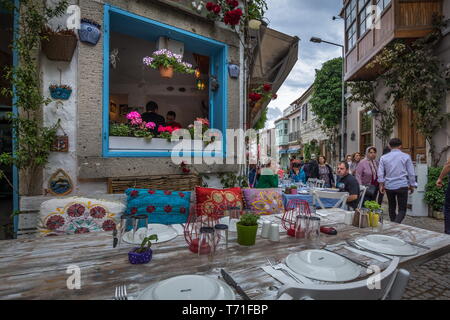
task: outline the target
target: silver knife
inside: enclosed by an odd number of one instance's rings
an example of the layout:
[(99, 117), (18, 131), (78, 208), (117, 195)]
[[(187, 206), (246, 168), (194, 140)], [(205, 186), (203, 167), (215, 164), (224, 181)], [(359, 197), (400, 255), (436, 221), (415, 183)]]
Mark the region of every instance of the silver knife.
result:
[(221, 274), (226, 283), (228, 284), (235, 289), (240, 296), (245, 300), (251, 300), (250, 298), (245, 292), (236, 282), (224, 269), (221, 269)]
[(424, 245), (419, 244), (409, 241), (404, 241), (407, 243), (414, 246), (427, 250), (430, 250), (431, 248)]
[(117, 233), (117, 229), (116, 227), (113, 231), (113, 248), (115, 248), (117, 246), (118, 242), (119, 238), (118, 240)]
[(368, 268), (369, 266), (369, 265), (365, 263), (351, 258), (339, 253), (326, 248), (322, 249), (324, 250), (333, 253), (342, 257), (356, 264), (362, 266), (360, 267)]
[(380, 257), (382, 257), (389, 260), (393, 260), (393, 258), (384, 254), (374, 251), (364, 248), (356, 244), (352, 241), (348, 240), (345, 241), (352, 247), (359, 250), (365, 251), (371, 253)]

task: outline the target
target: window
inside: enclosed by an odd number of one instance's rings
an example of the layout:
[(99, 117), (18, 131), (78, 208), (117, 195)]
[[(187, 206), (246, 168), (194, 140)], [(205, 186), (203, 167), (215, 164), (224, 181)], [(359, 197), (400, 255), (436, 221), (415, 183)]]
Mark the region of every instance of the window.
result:
[(369, 147), (373, 145), (372, 132), (372, 119), (366, 112), (362, 111), (360, 113), (360, 151), (363, 152)]
[[(103, 55), (104, 59), (103, 116), (103, 156), (108, 157), (170, 157), (173, 146), (162, 143), (164, 139), (154, 139), (140, 147), (138, 142), (133, 146), (118, 142), (116, 138), (137, 139), (133, 137), (120, 137), (110, 135), (110, 125), (126, 122), (124, 114), (131, 111), (137, 111), (142, 114), (148, 101), (155, 101), (158, 105), (158, 113), (165, 118), (168, 111), (176, 111), (176, 120), (184, 129), (189, 124), (193, 123), (196, 117), (209, 119), (210, 127), (225, 132), (227, 127), (227, 76), (226, 64), (228, 53), (226, 44), (134, 14), (109, 5), (104, 5), (104, 42)], [(195, 77), (191, 75), (176, 74), (172, 79), (165, 79), (161, 81), (158, 70), (144, 68), (142, 61), (144, 56), (150, 56), (155, 49), (161, 37), (169, 38), (175, 43), (181, 44), (183, 50), (183, 60), (201, 69), (201, 76), (208, 80), (210, 76), (216, 77), (219, 83), (219, 90), (213, 91), (207, 88), (201, 92), (195, 88)], [(119, 58), (114, 68), (110, 63), (110, 52), (116, 47), (119, 51)], [(224, 134), (223, 139), (223, 152), (225, 152), (226, 138)]]
[(377, 6), (380, 10), (381, 8), (381, 11), (385, 9), (391, 2), (391, 0), (377, 0), (376, 3)]
[(297, 131), (300, 131), (300, 116), (298, 116), (297, 119)]
[(359, 0), (359, 35), (360, 37), (369, 29), (371, 24), (372, 8), (371, 1), (369, 0)]
[(348, 5), (345, 11), (345, 23), (346, 27), (347, 51), (351, 50), (354, 46), (356, 43), (357, 36), (356, 31), (356, 0), (351, 0)]
[(284, 135), (287, 135), (288, 133), (288, 123), (285, 123), (284, 126)]

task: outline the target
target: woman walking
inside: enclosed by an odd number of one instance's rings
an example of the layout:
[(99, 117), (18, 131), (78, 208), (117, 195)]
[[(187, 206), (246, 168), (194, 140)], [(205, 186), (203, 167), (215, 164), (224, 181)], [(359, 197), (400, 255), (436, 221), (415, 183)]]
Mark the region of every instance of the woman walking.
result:
[[(360, 162), (356, 169), (355, 174), (356, 178), (360, 185), (366, 186), (366, 192), (363, 203), (367, 200), (377, 201), (376, 200), (379, 192), (377, 171), (378, 171), (379, 162), (376, 160), (377, 154), (377, 149), (373, 146), (367, 148), (366, 153), (366, 157), (362, 160)], [(381, 204), (382, 199), (380, 196), (377, 202)]]
[(352, 158), (352, 162), (350, 166), (350, 173), (354, 175), (355, 175), (357, 166), (359, 165), (361, 158), (361, 153), (359, 152), (357, 152), (353, 154)]

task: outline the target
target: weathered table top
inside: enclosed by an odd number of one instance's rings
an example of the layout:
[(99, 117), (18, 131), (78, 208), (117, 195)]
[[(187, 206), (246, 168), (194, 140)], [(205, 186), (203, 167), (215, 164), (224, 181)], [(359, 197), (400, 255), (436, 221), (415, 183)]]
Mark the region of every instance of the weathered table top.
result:
[[(221, 268), (225, 268), (253, 299), (274, 299), (278, 291), (268, 289), (273, 286), (280, 286), (279, 282), (263, 271), (260, 267), (266, 264), (266, 258), (283, 259), (291, 253), (305, 248), (305, 244), (283, 234), (280, 241), (275, 243), (258, 236), (256, 245), (249, 247), (240, 246), (235, 242), (235, 233), (230, 233), (229, 249), (224, 253), (218, 253), (211, 262), (206, 256), (199, 257), (188, 250), (184, 237), (180, 236), (171, 241), (153, 245), (153, 260), (147, 265), (131, 265), (128, 261), (128, 252), (132, 246), (124, 243), (118, 248), (112, 248), (112, 233), (101, 232), (88, 234), (4, 241), (0, 241), (0, 299), (112, 299), (115, 287), (122, 284), (126, 284), (129, 295), (134, 296), (151, 284), (174, 276), (185, 274), (198, 274), (218, 276)], [(418, 248), (418, 255), (401, 258), (400, 267), (420, 264), (450, 252), (450, 236), (404, 225), (385, 223), (383, 234), (394, 236), (428, 246), (430, 250)], [(327, 217), (322, 224), (335, 220), (335, 228), (339, 231), (337, 236), (321, 235), (321, 240), (331, 245), (341, 243), (335, 250), (358, 260), (386, 267), (383, 263), (351, 252), (343, 248), (344, 240), (371, 233), (371, 228), (360, 229), (342, 224), (340, 220)], [(66, 271), (72, 264), (81, 268), (81, 289), (68, 290), (66, 281), (72, 275)]]

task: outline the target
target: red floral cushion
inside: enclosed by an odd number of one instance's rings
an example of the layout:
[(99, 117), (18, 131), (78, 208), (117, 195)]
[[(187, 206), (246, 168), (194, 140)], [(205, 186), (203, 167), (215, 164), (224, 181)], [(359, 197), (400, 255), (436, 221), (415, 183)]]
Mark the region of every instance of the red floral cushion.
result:
[(239, 187), (227, 189), (214, 189), (210, 188), (196, 187), (196, 207), (198, 211), (196, 215), (210, 215), (221, 211), (227, 207), (236, 207), (243, 208), (243, 200), (241, 190)]

